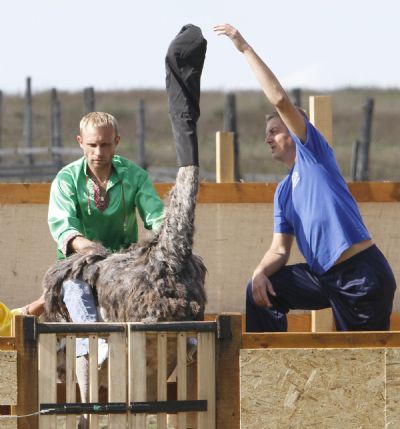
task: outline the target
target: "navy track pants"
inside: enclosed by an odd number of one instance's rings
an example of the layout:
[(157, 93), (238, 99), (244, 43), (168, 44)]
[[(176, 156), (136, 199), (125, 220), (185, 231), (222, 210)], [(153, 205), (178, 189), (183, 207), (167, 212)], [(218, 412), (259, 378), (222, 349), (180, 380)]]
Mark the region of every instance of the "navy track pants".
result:
[(378, 331), (390, 329), (390, 318), (396, 283), (393, 273), (386, 259), (377, 247), (374, 245), (341, 263), (334, 266), (324, 274), (318, 275), (310, 270), (306, 263), (285, 266), (269, 277), (277, 296), (269, 296), (273, 305), (272, 309), (256, 305), (252, 296), (251, 282), (247, 285), (246, 298), (246, 332), (268, 332), (287, 331), (287, 312), (291, 309), (315, 310), (331, 307), (337, 331)]

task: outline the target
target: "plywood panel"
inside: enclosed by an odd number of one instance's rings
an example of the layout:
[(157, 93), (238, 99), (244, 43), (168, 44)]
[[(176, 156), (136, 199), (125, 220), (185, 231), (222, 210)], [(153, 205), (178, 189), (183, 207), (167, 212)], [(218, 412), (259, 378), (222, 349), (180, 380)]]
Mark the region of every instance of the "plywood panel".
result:
[(39, 297), (41, 292), (41, 282), (44, 274), (51, 264), (55, 262), (56, 255), (55, 250), (55, 245), (50, 235), (47, 224), (47, 205), (20, 205), (0, 205), (0, 258), (2, 265), (0, 272), (0, 292), (1, 300), (11, 308), (20, 307)]
[[(214, 313), (229, 311), (244, 312), (245, 288), (253, 270), (270, 244), (272, 236), (272, 226), (273, 208), (271, 203), (263, 204), (243, 204), (198, 204), (196, 215), (195, 252), (203, 257), (208, 270), (206, 285), (209, 298), (207, 312)], [(55, 245), (48, 231), (47, 224), (47, 205), (15, 204), (17, 205), (0, 205), (0, 257), (3, 262), (0, 272), (0, 293), (3, 301), (10, 307), (19, 307), (36, 298), (41, 292), (41, 280), (46, 270), (55, 261)], [(400, 216), (400, 203), (361, 203), (360, 208), (366, 224), (374, 239), (388, 259), (400, 284), (400, 253), (398, 249), (400, 241), (400, 229), (398, 220)], [(295, 245), (289, 263), (299, 262), (303, 260)], [(393, 310), (400, 311), (400, 292), (397, 291)], [(141, 227), (140, 236), (145, 236)]]
[(17, 351), (0, 351), (0, 405), (17, 405)]
[(400, 349), (387, 349), (386, 352), (386, 424), (385, 429), (396, 429), (400, 427), (400, 415), (399, 411), (400, 401)]
[(347, 429), (366, 428), (383, 429), (385, 425), (385, 349), (307, 349), (305, 350), (241, 350), (241, 429), (248, 429), (257, 427), (265, 429), (281, 427), (317, 427), (335, 429), (342, 427)]

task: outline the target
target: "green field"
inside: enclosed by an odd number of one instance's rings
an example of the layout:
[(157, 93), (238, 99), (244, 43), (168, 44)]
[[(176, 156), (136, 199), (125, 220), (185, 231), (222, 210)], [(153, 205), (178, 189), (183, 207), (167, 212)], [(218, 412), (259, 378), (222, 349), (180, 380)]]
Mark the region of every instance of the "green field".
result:
[[(400, 132), (400, 90), (356, 89), (349, 88), (330, 92), (307, 91), (302, 93), (302, 107), (307, 108), (309, 95), (333, 95), (334, 147), (343, 175), (348, 179), (350, 172), (352, 142), (361, 134), (362, 106), (368, 96), (375, 99), (370, 158), (370, 180), (400, 180), (400, 170), (398, 166), (400, 158), (400, 147), (398, 143), (398, 136)], [(166, 93), (161, 90), (134, 90), (115, 92), (96, 92), (96, 110), (108, 111), (119, 119), (122, 137), (120, 153), (130, 158), (136, 159), (136, 115), (139, 99), (144, 99), (146, 104), (146, 149), (149, 165), (155, 168), (166, 167), (175, 167), (175, 153), (168, 115)], [(264, 115), (271, 110), (262, 93), (257, 91), (237, 91), (237, 106), (240, 149), (240, 168), (245, 180), (254, 180), (253, 174), (259, 175), (258, 180), (267, 180), (268, 175), (281, 176), (285, 174), (285, 166), (272, 162), (264, 143)], [(204, 91), (201, 100), (201, 117), (198, 124), (200, 161), (203, 173), (215, 171), (215, 132), (223, 129), (223, 118), (225, 94), (217, 91), (211, 92)], [(2, 147), (14, 147), (22, 143), (22, 137), (24, 102), (23, 96), (5, 94), (3, 98), (2, 125)], [(62, 119), (63, 141), (65, 146), (73, 146), (79, 120), (83, 113), (83, 102), (82, 93), (73, 93), (61, 92), (59, 96), (62, 108)], [(50, 91), (33, 94), (34, 130), (34, 144), (38, 146), (50, 145)]]

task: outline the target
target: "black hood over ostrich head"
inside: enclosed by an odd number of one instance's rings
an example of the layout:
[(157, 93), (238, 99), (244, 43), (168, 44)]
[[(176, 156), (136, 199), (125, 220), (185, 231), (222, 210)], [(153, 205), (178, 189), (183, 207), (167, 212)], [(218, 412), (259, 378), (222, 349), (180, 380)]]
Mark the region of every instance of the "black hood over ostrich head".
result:
[(198, 145), (196, 125), (198, 119), (200, 115), (200, 80), (204, 63), (207, 45), (207, 41), (205, 40), (199, 27), (191, 24), (186, 24), (180, 31), (169, 46), (165, 60), (166, 68), (166, 85), (171, 123), (176, 145), (177, 155), (178, 167), (193, 165), (198, 166)]

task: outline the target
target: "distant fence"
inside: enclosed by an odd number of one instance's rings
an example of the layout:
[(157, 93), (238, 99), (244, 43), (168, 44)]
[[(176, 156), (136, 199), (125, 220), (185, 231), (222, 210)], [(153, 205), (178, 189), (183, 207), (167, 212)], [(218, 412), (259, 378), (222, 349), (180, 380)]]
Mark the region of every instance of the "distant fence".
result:
[[(31, 181), (37, 179), (44, 181), (51, 180), (60, 168), (72, 160), (82, 155), (81, 149), (77, 147), (64, 147), (62, 136), (62, 108), (57, 89), (52, 88), (49, 101), (51, 118), (50, 140), (47, 146), (34, 147), (33, 134), (33, 111), (31, 78), (27, 77), (26, 82), (25, 99), (24, 103), (22, 139), (19, 147), (5, 147), (4, 135), (4, 117), (3, 112), (4, 96), (0, 90), (0, 180)], [(369, 158), (374, 100), (369, 97), (363, 107), (363, 117), (361, 129), (361, 137), (353, 143), (351, 163), (351, 181), (369, 180)], [(233, 177), (228, 181), (242, 181), (242, 175), (240, 165), (240, 151), (239, 132), (236, 95), (230, 91), (225, 98), (223, 122), (223, 129), (225, 133), (232, 133), (233, 143)], [(140, 99), (137, 106), (136, 119), (137, 164), (146, 170), (151, 166), (147, 157), (145, 145), (146, 135), (146, 108), (144, 99)], [(83, 114), (94, 111), (96, 107), (95, 92), (93, 87), (83, 88)], [(152, 169), (155, 181), (172, 181), (177, 170), (164, 167)], [(298, 88), (294, 88), (290, 95), (295, 105), (302, 107), (302, 91)], [(266, 176), (258, 177), (249, 175), (246, 180), (259, 180), (263, 181), (276, 180)], [(203, 176), (208, 180), (213, 180), (219, 173), (203, 172)]]

